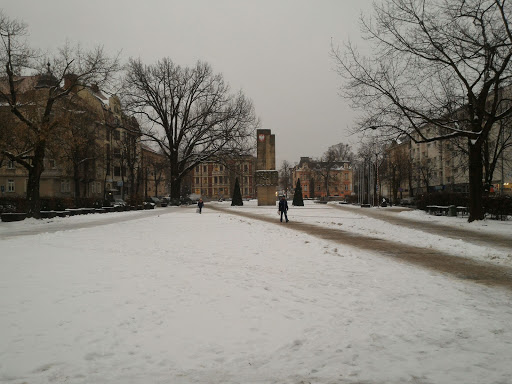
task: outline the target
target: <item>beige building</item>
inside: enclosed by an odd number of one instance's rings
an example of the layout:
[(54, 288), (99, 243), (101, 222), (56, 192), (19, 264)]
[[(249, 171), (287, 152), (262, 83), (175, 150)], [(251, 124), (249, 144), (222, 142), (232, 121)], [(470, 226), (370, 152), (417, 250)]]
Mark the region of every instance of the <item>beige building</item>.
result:
[[(71, 198), (79, 197), (101, 200), (105, 198), (124, 197), (137, 191), (137, 173), (140, 154), (139, 126), (135, 119), (127, 116), (122, 112), (121, 103), (117, 96), (107, 97), (95, 86), (81, 88), (72, 93), (66, 102), (69, 107), (59, 120), (63, 126), (56, 137), (52, 138), (48, 144), (44, 163), (45, 169), (41, 176), (40, 185), (40, 198), (50, 197)], [(0, 168), (0, 197), (25, 197), (27, 190), (28, 170), (3, 156)], [(21, 77), (16, 79), (20, 92), (25, 98), (37, 100), (44, 91), (42, 80), (46, 75)], [(15, 133), (24, 128), (4, 110), (1, 115), (8, 118), (0, 120), (0, 124), (8, 124)], [(64, 87), (69, 86), (66, 80)]]
[(148, 197), (157, 197), (168, 196), (170, 192), (168, 183), (169, 177), (168, 178), (169, 171), (168, 160), (164, 155), (145, 145), (141, 145), (141, 163), (143, 196)]
[(252, 156), (242, 156), (237, 159), (231, 159), (221, 162), (206, 162), (196, 166), (193, 170), (191, 176), (191, 192), (204, 198), (209, 199), (222, 199), (231, 198), (236, 178), (238, 178), (242, 197), (248, 199), (255, 198), (255, 186), (254, 179), (256, 164), (256, 159)]
[[(469, 179), (467, 155), (463, 154), (458, 148), (458, 142), (446, 140), (448, 141), (436, 141), (428, 143), (419, 143), (410, 142), (410, 158), (412, 170), (412, 184), (414, 195), (428, 192), (441, 191), (468, 193)], [(498, 159), (489, 190), (492, 194), (512, 194), (512, 169), (510, 161), (512, 157), (512, 147), (508, 147)], [(425, 136), (430, 137), (438, 134), (439, 128), (425, 127)], [(496, 130), (490, 133), (491, 140), (496, 139)], [(461, 145), (466, 144), (462, 140)]]

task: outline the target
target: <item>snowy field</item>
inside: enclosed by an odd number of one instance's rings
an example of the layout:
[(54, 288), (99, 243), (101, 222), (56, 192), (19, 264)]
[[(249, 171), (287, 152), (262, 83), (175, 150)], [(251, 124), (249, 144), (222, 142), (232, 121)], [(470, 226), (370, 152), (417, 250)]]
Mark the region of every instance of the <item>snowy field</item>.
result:
[[(276, 218), (276, 225), (213, 211), (206, 206), (201, 216), (192, 208), (159, 208), (154, 216), (137, 219), (138, 212), (118, 213), (0, 224), (0, 383), (18, 384), (57, 383), (295, 383), (448, 383), (510, 383), (512, 372), (512, 292), (460, 280), (353, 248), (345, 247), (288, 229), (278, 222), (277, 210), (249, 203), (231, 210), (244, 210)], [(475, 246), (431, 235), (411, 236), (411, 231), (360, 216), (357, 211), (347, 212), (323, 205), (310, 204), (302, 208), (291, 207), (289, 219), (384, 237), (392, 236), (394, 240), (442, 249), (502, 265), (511, 265), (511, 250)], [(512, 234), (511, 222), (483, 222), (473, 226), (463, 219), (431, 217), (418, 212), (398, 213), (419, 220), (437, 220), (492, 233)], [(134, 220), (77, 229), (73, 226), (111, 220), (117, 216)], [(46, 231), (50, 232), (20, 235), (24, 231)]]

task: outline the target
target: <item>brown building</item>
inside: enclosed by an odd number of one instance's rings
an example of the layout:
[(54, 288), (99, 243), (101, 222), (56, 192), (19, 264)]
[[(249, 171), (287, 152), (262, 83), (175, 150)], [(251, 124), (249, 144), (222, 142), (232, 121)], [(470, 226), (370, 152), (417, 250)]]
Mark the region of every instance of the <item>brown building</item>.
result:
[[(117, 96), (106, 97), (97, 86), (81, 87), (70, 94), (55, 110), (59, 127), (57, 133), (49, 138), (44, 163), (45, 169), (40, 178), (40, 196), (69, 198), (82, 197), (98, 199), (119, 197), (123, 198), (137, 191), (137, 176), (140, 158), (140, 136), (139, 125), (134, 118), (126, 116), (122, 111), (120, 100)], [(25, 197), (27, 190), (28, 172), (25, 167), (10, 160), (3, 156), (0, 160), (0, 197)], [(43, 100), (51, 79), (51, 74), (20, 77), (15, 79), (20, 96), (34, 104), (34, 108), (38, 108), (38, 100)], [(7, 149), (17, 155), (30, 146), (22, 139), (24, 126), (3, 106), (0, 123), (5, 125), (12, 136), (5, 141)], [(4, 81), (0, 86), (6, 86)], [(66, 81), (64, 87), (68, 86)]]
[(248, 199), (255, 198), (255, 190), (254, 177), (256, 166), (256, 158), (252, 156), (242, 156), (237, 159), (230, 159), (225, 161), (213, 162), (206, 162), (196, 166), (193, 170), (191, 176), (191, 192), (204, 198), (209, 199), (222, 199), (231, 198), (236, 178), (238, 178), (240, 186), (242, 197)]
[[(295, 187), (298, 179), (300, 180), (303, 198), (334, 198), (343, 199), (351, 195), (353, 191), (352, 179), (353, 181), (352, 168), (350, 162), (346, 161), (337, 161), (329, 163), (313, 160), (308, 157), (301, 157), (299, 164), (292, 169), (293, 186)], [(328, 183), (326, 188), (326, 178)]]

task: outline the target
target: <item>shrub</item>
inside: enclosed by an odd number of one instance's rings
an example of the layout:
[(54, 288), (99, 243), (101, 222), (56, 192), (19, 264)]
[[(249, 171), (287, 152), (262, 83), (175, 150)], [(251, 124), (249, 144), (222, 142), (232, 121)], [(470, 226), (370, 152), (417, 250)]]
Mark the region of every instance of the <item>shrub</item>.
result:
[(28, 205), (25, 197), (21, 197), (0, 197), (0, 213), (12, 213), (16, 212), (23, 213), (27, 212)]
[(300, 182), (300, 179), (297, 180), (297, 181), (292, 204), (294, 206), (304, 206), (304, 204), (302, 194), (302, 190)]
[(243, 202), (238, 178), (236, 178), (232, 198), (231, 206), (243, 206)]

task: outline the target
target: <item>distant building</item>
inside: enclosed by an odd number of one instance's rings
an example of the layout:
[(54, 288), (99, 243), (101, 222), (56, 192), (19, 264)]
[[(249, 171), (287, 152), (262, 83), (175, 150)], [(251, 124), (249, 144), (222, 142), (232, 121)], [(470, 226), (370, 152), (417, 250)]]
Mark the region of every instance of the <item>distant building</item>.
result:
[(156, 197), (167, 196), (170, 192), (168, 183), (169, 177), (169, 163), (167, 157), (153, 149), (145, 145), (141, 145), (141, 159), (142, 187), (142, 194), (145, 198), (150, 197)]
[[(335, 161), (330, 163), (313, 160), (308, 157), (301, 157), (299, 162), (292, 170), (293, 186), (295, 186), (299, 178), (302, 190), (303, 198), (327, 198), (344, 199), (351, 195), (353, 191), (353, 180), (352, 167), (350, 161)], [(327, 190), (326, 187), (326, 178), (327, 180)]]
[(207, 199), (222, 199), (231, 198), (236, 179), (238, 177), (242, 196), (245, 200), (255, 198), (255, 184), (254, 179), (256, 164), (256, 158), (253, 156), (241, 156), (235, 159), (232, 158), (220, 161), (211, 161), (202, 163), (194, 168), (190, 175), (191, 189), (191, 193), (202, 196)]

